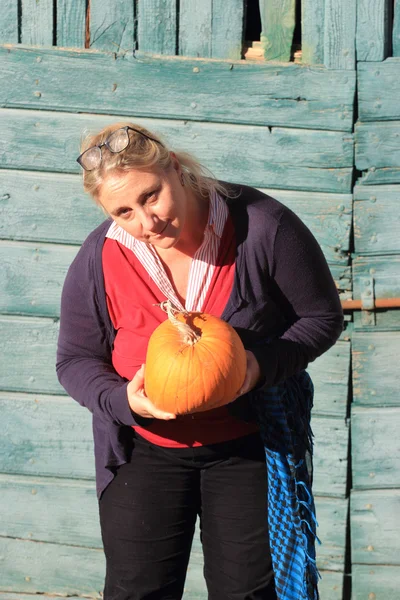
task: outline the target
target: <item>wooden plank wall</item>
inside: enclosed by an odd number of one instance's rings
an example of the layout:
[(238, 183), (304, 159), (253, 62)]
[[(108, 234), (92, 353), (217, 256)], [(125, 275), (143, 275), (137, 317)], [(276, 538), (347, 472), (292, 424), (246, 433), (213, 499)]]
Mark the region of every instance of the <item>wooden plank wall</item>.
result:
[[(0, 328), (7, 350), (5, 363), (0, 373), (0, 400), (4, 425), (0, 445), (1, 510), (0, 553), (2, 560), (0, 600), (27, 600), (32, 594), (99, 597), (103, 583), (104, 571), (94, 486), (94, 470), (90, 414), (66, 396), (56, 379), (54, 367), (61, 287), (67, 269), (84, 238), (104, 217), (83, 193), (76, 159), (82, 135), (112, 122), (129, 119), (155, 129), (177, 148), (192, 151), (219, 177), (259, 187), (288, 205), (305, 221), (320, 242), (343, 300), (352, 296), (351, 241), (353, 209), (352, 184), (354, 169), (353, 113), (356, 81), (355, 60), (355, 3), (302, 0), (303, 64), (290, 63), (295, 11), (295, 1), (265, 3), (262, 15), (268, 62), (251, 63), (242, 60), (244, 2), (179, 0), (155, 0), (112, 3), (90, 0), (90, 14), (86, 14), (86, 0), (22, 1), (20, 11), (8, 0), (0, 34), (0, 92), (0, 274), (5, 284), (0, 292)], [(323, 600), (342, 600), (345, 580), (348, 503), (349, 391), (351, 336), (348, 328), (336, 346), (309, 367), (316, 389), (313, 425), (315, 437), (315, 486), (319, 536), (323, 542), (317, 555), (322, 577), (320, 588)], [(185, 592), (185, 600), (205, 598), (200, 542), (196, 536)], [(359, 258), (357, 269), (381, 269), (379, 261), (372, 267)], [(384, 363), (373, 354), (374, 368)]]
[[(352, 372), (353, 400), (351, 411), (352, 433), (352, 484), (350, 508), (353, 599), (373, 598), (378, 600), (398, 598), (400, 581), (398, 512), (400, 499), (399, 443), (400, 409), (398, 355), (400, 344), (400, 315), (398, 310), (389, 309), (355, 315), (354, 323)], [(376, 298), (400, 298), (400, 247), (399, 243), (400, 157), (396, 140), (400, 130), (400, 110), (398, 101), (400, 60), (396, 47), (397, 39), (399, 2), (395, 3), (396, 10), (393, 31), (393, 57), (392, 52), (391, 3), (384, 0), (373, 2), (363, 0), (358, 2), (357, 48), (359, 61), (357, 66), (358, 82), (359, 117), (355, 127), (355, 166), (361, 173), (354, 190), (354, 235), (353, 288), (355, 297), (359, 298), (370, 285)]]

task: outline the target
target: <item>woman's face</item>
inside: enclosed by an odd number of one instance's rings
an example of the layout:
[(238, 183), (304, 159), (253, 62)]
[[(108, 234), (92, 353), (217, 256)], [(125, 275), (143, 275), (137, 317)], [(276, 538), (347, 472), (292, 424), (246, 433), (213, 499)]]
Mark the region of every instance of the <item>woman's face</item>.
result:
[(179, 240), (184, 227), (187, 211), (187, 200), (185, 190), (180, 181), (179, 165), (174, 162), (167, 171), (157, 168), (146, 171), (133, 169), (126, 173), (109, 175), (104, 181), (98, 198), (100, 203), (117, 224), (138, 240), (148, 243), (160, 248), (167, 249), (175, 246)]

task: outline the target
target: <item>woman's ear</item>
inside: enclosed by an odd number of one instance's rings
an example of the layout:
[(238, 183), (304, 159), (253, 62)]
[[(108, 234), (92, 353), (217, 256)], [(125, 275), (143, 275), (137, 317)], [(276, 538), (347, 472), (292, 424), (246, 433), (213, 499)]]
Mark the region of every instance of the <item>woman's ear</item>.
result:
[(170, 150), (171, 164), (172, 166), (178, 174), (179, 175), (181, 171), (181, 166), (179, 161), (177, 158), (175, 153), (171, 151)]

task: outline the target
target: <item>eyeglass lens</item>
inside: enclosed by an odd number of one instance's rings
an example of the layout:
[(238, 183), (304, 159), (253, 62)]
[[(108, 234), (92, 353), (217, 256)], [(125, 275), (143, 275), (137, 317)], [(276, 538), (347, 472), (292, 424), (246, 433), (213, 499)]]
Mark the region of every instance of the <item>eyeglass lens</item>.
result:
[(108, 138), (106, 142), (107, 146), (111, 152), (116, 153), (120, 152), (128, 146), (129, 142), (129, 135), (127, 129), (119, 129), (111, 134)]
[(88, 170), (92, 170), (98, 167), (101, 161), (101, 149), (97, 146), (90, 148), (82, 154), (81, 158), (81, 162), (83, 167)]

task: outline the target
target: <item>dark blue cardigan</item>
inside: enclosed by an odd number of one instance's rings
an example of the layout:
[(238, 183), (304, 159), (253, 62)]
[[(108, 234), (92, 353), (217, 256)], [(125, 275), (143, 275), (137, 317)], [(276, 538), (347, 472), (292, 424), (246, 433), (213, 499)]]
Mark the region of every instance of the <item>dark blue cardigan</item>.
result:
[[(292, 375), (300, 372), (335, 343), (343, 329), (343, 314), (336, 287), (320, 247), (311, 233), (295, 214), (279, 202), (253, 188), (228, 184), (235, 197), (226, 198), (235, 231), (237, 247), (234, 285), (222, 317), (238, 331), (246, 348), (253, 351), (259, 362), (263, 376), (262, 387), (267, 388), (284, 381)], [(111, 362), (111, 351), (115, 333), (107, 310), (102, 267), (102, 251), (105, 235), (111, 223), (108, 219), (88, 236), (70, 267), (63, 287), (57, 358), (57, 372), (59, 380), (69, 395), (92, 412), (95, 449), (97, 491), (99, 496), (112, 479), (116, 468), (131, 459), (133, 447), (131, 425), (147, 423), (131, 411), (127, 399), (127, 381), (116, 373)], [(251, 418), (251, 395), (247, 394), (228, 406), (234, 414), (246, 420)]]

